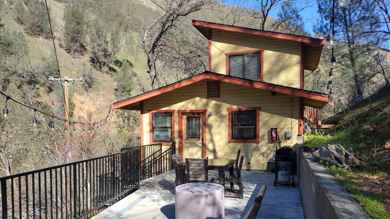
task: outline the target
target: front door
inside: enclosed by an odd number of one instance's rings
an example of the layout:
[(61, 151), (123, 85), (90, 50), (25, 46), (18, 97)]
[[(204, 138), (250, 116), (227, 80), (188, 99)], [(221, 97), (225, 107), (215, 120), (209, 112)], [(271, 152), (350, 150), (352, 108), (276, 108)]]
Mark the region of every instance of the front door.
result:
[(189, 111), (179, 111), (179, 123), (180, 121), (179, 128), (179, 152), (182, 157), (187, 158), (205, 158), (207, 153), (205, 136), (206, 136), (206, 110), (191, 110)]

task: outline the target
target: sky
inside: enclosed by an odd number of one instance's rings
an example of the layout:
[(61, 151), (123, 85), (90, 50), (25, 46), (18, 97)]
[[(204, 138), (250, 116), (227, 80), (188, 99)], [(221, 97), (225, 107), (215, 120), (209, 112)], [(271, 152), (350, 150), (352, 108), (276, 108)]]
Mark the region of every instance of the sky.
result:
[[(311, 35), (315, 36), (314, 32), (314, 28), (318, 21), (320, 16), (317, 10), (317, 1), (315, 0), (295, 0), (296, 5), (301, 11), (300, 13), (303, 19), (305, 31)], [(225, 4), (230, 5), (239, 6), (253, 9), (258, 8), (259, 8), (259, 4), (258, 0), (222, 0)], [(276, 17), (279, 10), (279, 8), (274, 8), (276, 9), (272, 10), (270, 15)], [(383, 45), (384, 48), (390, 50), (390, 40)]]
[[(317, 5), (315, 0), (296, 0), (296, 4), (299, 9), (302, 9), (301, 14), (301, 15), (303, 19), (305, 31), (306, 31), (312, 35), (314, 31), (314, 27), (317, 22), (319, 15), (317, 11)], [(223, 0), (224, 3), (230, 5), (239, 5), (243, 7), (252, 8), (258, 8), (258, 1), (254, 0)], [(276, 16), (278, 12), (278, 8), (274, 9), (276, 10), (271, 11), (271, 16)]]

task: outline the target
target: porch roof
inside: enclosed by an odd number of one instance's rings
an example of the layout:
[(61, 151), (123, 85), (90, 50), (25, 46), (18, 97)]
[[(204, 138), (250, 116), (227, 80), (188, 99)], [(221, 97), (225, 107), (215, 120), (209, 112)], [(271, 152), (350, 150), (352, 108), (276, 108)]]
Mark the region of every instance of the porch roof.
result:
[(322, 93), (296, 88), (279, 85), (266, 82), (262, 81), (256, 81), (244, 79), (227, 75), (220, 74), (208, 71), (204, 72), (196, 75), (176, 82), (150, 91), (144, 93), (139, 95), (124, 99), (116, 101), (112, 104), (114, 109), (118, 109), (141, 110), (142, 102), (169, 92), (203, 81), (219, 81), (221, 82), (259, 90), (264, 90), (276, 93), (290, 96), (299, 97), (303, 98), (305, 105), (309, 105), (315, 107), (321, 107), (328, 103), (329, 99), (328, 95)]

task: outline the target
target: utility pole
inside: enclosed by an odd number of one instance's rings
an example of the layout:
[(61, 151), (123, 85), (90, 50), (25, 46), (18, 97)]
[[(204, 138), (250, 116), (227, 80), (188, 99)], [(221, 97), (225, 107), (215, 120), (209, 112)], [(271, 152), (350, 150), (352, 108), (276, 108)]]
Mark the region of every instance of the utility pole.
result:
[(64, 100), (64, 116), (65, 120), (64, 125), (65, 139), (64, 152), (64, 156), (65, 162), (70, 162), (72, 158), (71, 149), (72, 151), (71, 138), (70, 120), (69, 115), (69, 87), (70, 83), (73, 83), (77, 81), (84, 81), (81, 78), (77, 79), (65, 77), (61, 78), (57, 78), (50, 76), (49, 79), (51, 81), (56, 81), (61, 83), (63, 88)]

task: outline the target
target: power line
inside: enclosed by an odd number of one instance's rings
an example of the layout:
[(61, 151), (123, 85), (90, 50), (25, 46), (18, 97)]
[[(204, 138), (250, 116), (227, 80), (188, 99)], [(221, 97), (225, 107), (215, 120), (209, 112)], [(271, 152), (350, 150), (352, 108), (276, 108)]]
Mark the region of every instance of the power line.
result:
[[(112, 108), (111, 106), (108, 112), (104, 118), (95, 122), (82, 122), (69, 119), (67, 112), (65, 112), (66, 118), (63, 118), (46, 112), (40, 109), (33, 106), (27, 104), (11, 96), (5, 92), (0, 90), (0, 94), (5, 97), (5, 107), (3, 110), (3, 116), (6, 117), (9, 113), (8, 103), (11, 101), (19, 105), (29, 109), (34, 112), (34, 116), (33, 123), (35, 127), (37, 123), (36, 113), (39, 113), (47, 117), (60, 121), (64, 122), (66, 124), (76, 124), (92, 126), (95, 128), (99, 128), (106, 124), (110, 117), (112, 113)], [(51, 35), (51, 39), (53, 46), (54, 53), (57, 67), (57, 70), (63, 91), (64, 102), (64, 106), (66, 109), (67, 95), (65, 95), (64, 83), (74, 79), (64, 78), (62, 77), (60, 65), (57, 51), (57, 47), (55, 43), (55, 38), (50, 12), (48, 5), (47, 0), (45, 0), (45, 5), (48, 17), (48, 21)], [(49, 126), (53, 126), (52, 120), (49, 124)], [(50, 80), (56, 80), (53, 76)]]
[(56, 44), (55, 43), (55, 37), (51, 20), (50, 11), (48, 5), (47, 0), (45, 0), (45, 6), (47, 11), (49, 27), (50, 31), (52, 38), (51, 36), (54, 51), (57, 67), (58, 73), (61, 79), (61, 73), (59, 61)]
[(0, 94), (6, 98), (5, 109), (4, 107), (3, 112), (4, 116), (8, 115), (9, 111), (8, 105), (9, 101), (11, 101), (19, 105), (31, 110), (35, 113), (39, 113), (47, 117), (49, 117), (56, 120), (64, 122), (68, 122), (72, 124), (78, 124), (83, 125), (96, 126), (100, 127), (106, 123), (110, 117), (112, 113), (112, 108), (109, 109), (109, 111), (104, 118), (95, 122), (83, 122), (72, 120), (68, 120), (64, 118), (46, 112), (40, 109), (33, 106), (27, 104), (9, 95), (3, 91), (0, 90)]

